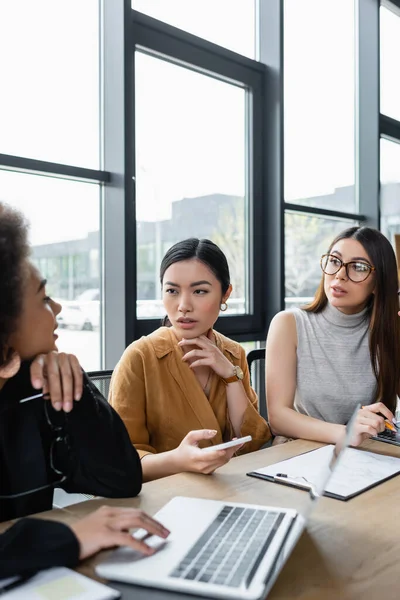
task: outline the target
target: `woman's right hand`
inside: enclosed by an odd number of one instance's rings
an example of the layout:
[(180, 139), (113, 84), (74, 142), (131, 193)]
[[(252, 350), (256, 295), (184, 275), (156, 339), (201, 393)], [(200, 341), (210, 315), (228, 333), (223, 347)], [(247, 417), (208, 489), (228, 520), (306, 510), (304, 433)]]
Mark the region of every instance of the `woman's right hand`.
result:
[(223, 450), (219, 450), (203, 452), (201, 448), (198, 447), (198, 443), (202, 440), (208, 440), (216, 436), (217, 430), (195, 430), (188, 433), (177, 448), (173, 451), (175, 455), (175, 459), (177, 466), (177, 472), (194, 472), (206, 474), (211, 474), (218, 468), (229, 462), (233, 455), (238, 450), (237, 446)]
[(139, 509), (104, 506), (70, 526), (78, 540), (80, 547), (80, 561), (104, 549), (119, 546), (126, 546), (150, 556), (155, 550), (149, 547), (145, 542), (132, 537), (130, 530), (136, 528), (141, 528), (149, 533), (166, 539), (170, 532), (158, 522)]
[(353, 446), (359, 446), (364, 440), (377, 435), (385, 430), (385, 419), (392, 423), (394, 418), (393, 414), (383, 403), (379, 402), (361, 408), (356, 418), (354, 434), (350, 444)]

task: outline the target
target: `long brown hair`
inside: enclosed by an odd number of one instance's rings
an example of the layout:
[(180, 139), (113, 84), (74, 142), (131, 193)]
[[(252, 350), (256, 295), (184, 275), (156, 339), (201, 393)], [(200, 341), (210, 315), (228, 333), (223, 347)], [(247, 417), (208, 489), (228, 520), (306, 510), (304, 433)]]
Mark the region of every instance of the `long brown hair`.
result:
[[(375, 269), (375, 289), (367, 304), (370, 322), (369, 329), (369, 344), (371, 363), (377, 382), (376, 401), (381, 401), (394, 413), (396, 406), (396, 398), (400, 390), (400, 325), (398, 291), (398, 279), (396, 259), (392, 246), (385, 236), (377, 230), (369, 227), (351, 227), (342, 232), (334, 239), (329, 248), (328, 254), (339, 240), (351, 238), (359, 242), (363, 247), (370, 258)], [(323, 310), (328, 302), (324, 289), (324, 274), (321, 280), (313, 301), (302, 309), (308, 312), (318, 313)]]

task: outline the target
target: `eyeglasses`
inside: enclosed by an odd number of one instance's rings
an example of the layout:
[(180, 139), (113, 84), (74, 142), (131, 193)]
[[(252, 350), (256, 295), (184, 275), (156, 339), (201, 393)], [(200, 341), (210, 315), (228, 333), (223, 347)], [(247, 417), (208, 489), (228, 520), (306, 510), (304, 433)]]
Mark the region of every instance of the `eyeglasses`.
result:
[(346, 273), (349, 280), (357, 283), (365, 281), (375, 269), (375, 268), (367, 262), (361, 261), (350, 261), (346, 263), (336, 256), (331, 254), (324, 254), (320, 260), (320, 265), (323, 272), (329, 275), (333, 275), (339, 272), (343, 266), (345, 267)]
[[(54, 437), (51, 443), (50, 450), (50, 468), (54, 474), (59, 478), (49, 484), (44, 485), (34, 489), (22, 492), (6, 495), (0, 495), (0, 500), (7, 499), (15, 499), (47, 489), (56, 487), (67, 479), (67, 475), (65, 474), (56, 466), (57, 462), (57, 455), (61, 446), (64, 446), (64, 452), (69, 452), (70, 450), (69, 440), (63, 426), (57, 426), (52, 423), (48, 411), (48, 400), (43, 401), (45, 417), (46, 421)], [(38, 397), (42, 397), (41, 393)]]

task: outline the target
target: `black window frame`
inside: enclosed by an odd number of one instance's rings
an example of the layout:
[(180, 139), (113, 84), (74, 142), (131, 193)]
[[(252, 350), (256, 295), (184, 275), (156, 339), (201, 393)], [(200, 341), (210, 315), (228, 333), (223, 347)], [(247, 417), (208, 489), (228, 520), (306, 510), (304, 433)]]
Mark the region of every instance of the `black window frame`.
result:
[[(267, 91), (267, 67), (262, 63), (248, 58), (139, 12), (132, 10), (131, 17), (131, 71), (133, 75), (132, 85), (127, 88), (127, 103), (132, 106), (131, 132), (132, 138), (131, 165), (131, 180), (135, 182), (135, 134), (134, 99), (135, 95), (134, 52), (138, 50), (196, 71), (215, 76), (222, 81), (238, 83), (251, 90), (251, 106), (249, 113), (249, 187), (247, 191), (249, 202), (246, 224), (247, 228), (248, 283), (249, 301), (252, 313), (219, 318), (216, 324), (218, 331), (238, 341), (259, 340), (265, 338), (266, 324), (267, 300), (263, 283), (266, 264), (266, 256), (264, 238), (266, 215), (265, 188), (266, 184), (263, 166), (266, 162), (266, 151), (264, 117), (264, 98)], [(143, 335), (147, 335), (160, 326), (160, 319), (138, 319), (136, 311), (137, 287), (136, 257), (137, 253), (136, 243), (135, 194), (135, 186), (133, 183), (131, 200), (127, 200), (125, 230), (126, 244), (126, 344), (130, 343)]]

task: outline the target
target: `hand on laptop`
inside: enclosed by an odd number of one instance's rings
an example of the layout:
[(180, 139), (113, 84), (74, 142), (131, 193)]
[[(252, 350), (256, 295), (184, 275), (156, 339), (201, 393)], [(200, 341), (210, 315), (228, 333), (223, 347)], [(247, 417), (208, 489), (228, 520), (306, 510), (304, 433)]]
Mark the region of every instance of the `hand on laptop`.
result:
[(218, 468), (227, 463), (238, 449), (237, 446), (223, 450), (219, 450), (204, 452), (198, 447), (198, 443), (202, 440), (206, 439), (210, 439), (216, 435), (217, 431), (204, 429), (205, 430), (195, 430), (188, 433), (177, 448), (173, 451), (175, 454), (175, 459), (179, 466), (178, 472), (182, 471), (191, 472), (196, 472), (206, 474), (211, 474)]
[(143, 541), (133, 538), (129, 530), (135, 528), (141, 528), (149, 533), (166, 539), (170, 532), (159, 523), (141, 510), (129, 508), (121, 508), (109, 506), (104, 506), (70, 526), (78, 540), (80, 547), (80, 560), (84, 559), (103, 549), (119, 546), (126, 546), (150, 556), (156, 550), (150, 547)]
[(358, 412), (355, 424), (355, 431), (351, 443), (352, 446), (359, 446), (364, 440), (376, 435), (385, 430), (385, 418), (392, 423), (394, 416), (392, 413), (383, 403), (378, 402), (367, 406), (362, 407)]

